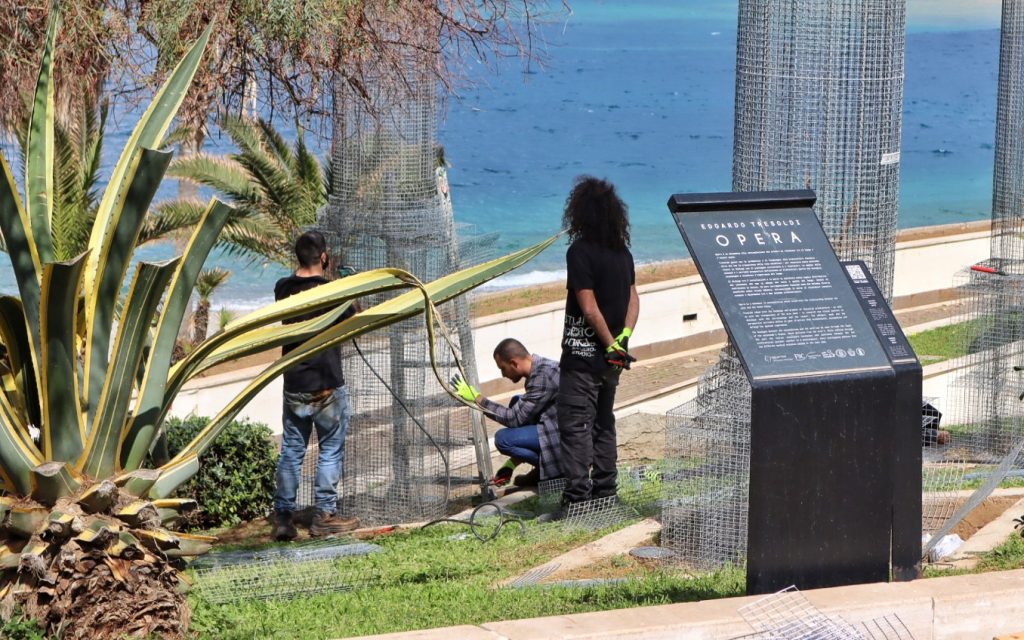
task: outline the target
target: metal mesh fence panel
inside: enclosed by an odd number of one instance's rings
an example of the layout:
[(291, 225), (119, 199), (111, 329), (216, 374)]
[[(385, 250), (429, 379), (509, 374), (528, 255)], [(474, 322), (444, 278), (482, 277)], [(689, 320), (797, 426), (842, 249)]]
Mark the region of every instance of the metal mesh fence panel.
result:
[(733, 178), (734, 191), (813, 188), (818, 196), (815, 210), (840, 258), (865, 260), (886, 297), (891, 296), (899, 188), (899, 161), (904, 74), (905, 0), (740, 0), (737, 54)]
[[(958, 288), (966, 303), (965, 313), (959, 318), (957, 340), (966, 356), (965, 372), (949, 385), (950, 408), (946, 426), (952, 438), (939, 460), (926, 460), (925, 475), (927, 492), (929, 474), (941, 480), (941, 489), (925, 494), (925, 504), (946, 518), (940, 522), (925, 509), (925, 530), (934, 534), (925, 551), (929, 550), (989, 494), (1010, 471), (1021, 464), (1020, 450), (1024, 443), (1024, 412), (1019, 396), (1022, 379), (1014, 367), (1024, 363), (1024, 213), (1024, 145), (1019, 132), (1024, 123), (1024, 2), (1004, 0), (1002, 14), (993, 189), (991, 258), (976, 269), (967, 269), (958, 276)], [(983, 479), (980, 487), (970, 495), (963, 491), (968, 481)]]
[(719, 362), (702, 375), (695, 400), (670, 411), (667, 418), (666, 467), (663, 479), (665, 496), (662, 508), (662, 545), (673, 550), (675, 559), (695, 569), (710, 570), (729, 564), (742, 565), (746, 554), (750, 464), (750, 386), (740, 362), (731, 348), (722, 351)]
[[(373, 77), (358, 91), (345, 82), (336, 86), (332, 170), (332, 193), (318, 223), (341, 262), (362, 271), (386, 266), (406, 269), (426, 283), (485, 258), (485, 243), (459, 243), (437, 131), (439, 99), (430, 56), (410, 59), (403, 78)], [(355, 412), (347, 435), (340, 508), (369, 524), (429, 519), (445, 515), (452, 497), (473, 492), (473, 485), (490, 475), (486, 438), (479, 413), (455, 403), (443, 390), (431, 366), (431, 349), (422, 317), (416, 317), (362, 337), (343, 347), (342, 364)], [(457, 353), (470, 379), (476, 379), (467, 299), (460, 298), (439, 308), (442, 321), (451, 330), (447, 340), (440, 334), (433, 354), (445, 380), (456, 370)], [(396, 293), (359, 300), (363, 309), (378, 304)]]
[(817, 609), (793, 586), (782, 591), (769, 595), (739, 609), (740, 615), (757, 633), (740, 637), (747, 639), (768, 640), (913, 640), (913, 636), (899, 617), (893, 614), (856, 624), (852, 624), (841, 618), (828, 616)]

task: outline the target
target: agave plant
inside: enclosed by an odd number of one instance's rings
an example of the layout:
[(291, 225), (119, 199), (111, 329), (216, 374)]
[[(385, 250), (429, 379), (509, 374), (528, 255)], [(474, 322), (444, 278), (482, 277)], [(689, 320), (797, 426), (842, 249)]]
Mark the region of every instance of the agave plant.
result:
[[(0, 225), (21, 295), (0, 297), (0, 485), (0, 599), (13, 602), (64, 638), (108, 638), (156, 633), (178, 637), (187, 627), (187, 605), (179, 591), (183, 562), (208, 550), (213, 539), (171, 532), (165, 525), (196, 503), (172, 497), (175, 489), (198, 471), (199, 457), (253, 396), (290, 366), (358, 335), (422, 313), (430, 319), (433, 307), (526, 262), (554, 240), (423, 285), (401, 269), (381, 269), (337, 280), (239, 317), (172, 367), (169, 355), (202, 265), (230, 214), (230, 207), (214, 200), (204, 209), (181, 256), (161, 263), (139, 263), (129, 279), (130, 262), (145, 225), (145, 216), (171, 156), (158, 150), (201, 60), (210, 29), (187, 51), (133, 131), (99, 201), (86, 252), (62, 262), (54, 254), (53, 199), (54, 140), (52, 54), (58, 19), (52, 18), (33, 102), (25, 156), (24, 194), (20, 194), (8, 162), (0, 156)], [(220, 363), (287, 344), (300, 344), (260, 374), (169, 462), (154, 469), (142, 467), (177, 393), (193, 377)], [(390, 300), (336, 322), (355, 298), (387, 291), (397, 292)], [(279, 322), (315, 312), (324, 312), (313, 319), (290, 324)]]

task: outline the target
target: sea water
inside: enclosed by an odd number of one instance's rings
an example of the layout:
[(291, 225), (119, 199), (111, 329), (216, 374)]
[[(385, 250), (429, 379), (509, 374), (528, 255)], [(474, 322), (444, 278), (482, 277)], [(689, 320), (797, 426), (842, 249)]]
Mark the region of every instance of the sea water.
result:
[[(571, 13), (552, 11), (542, 26), (536, 52), (541, 60), (525, 67), (521, 59), (469, 66), (467, 80), (449, 100), (438, 136), (446, 150), (456, 219), (478, 232), (499, 234), (494, 256), (526, 246), (559, 231), (564, 200), (575, 176), (586, 173), (613, 180), (630, 209), (634, 257), (639, 263), (686, 257), (684, 246), (665, 206), (671, 193), (730, 190), (737, 7), (734, 0), (637, 0), (621, 1), (573, 0)], [(913, 0), (909, 1), (901, 178), (900, 227), (909, 227), (976, 220), (990, 216), (995, 104), (998, 68), (999, 0)], [(271, 300), (273, 284), (287, 269), (271, 264), (252, 264), (216, 252), (210, 261), (233, 270), (230, 280), (214, 295), (214, 306), (247, 309)], [(499, 280), (497, 287), (533, 284), (563, 278), (564, 243), (559, 243), (522, 269)], [(107, 149), (113, 163), (134, 120), (125, 117), (123, 127), (113, 127)], [(173, 248), (163, 244), (142, 250), (145, 259), (168, 258)], [(215, 153), (230, 152), (223, 138), (212, 137), (206, 149)], [(0, 290), (15, 290), (9, 267), (0, 271)]]

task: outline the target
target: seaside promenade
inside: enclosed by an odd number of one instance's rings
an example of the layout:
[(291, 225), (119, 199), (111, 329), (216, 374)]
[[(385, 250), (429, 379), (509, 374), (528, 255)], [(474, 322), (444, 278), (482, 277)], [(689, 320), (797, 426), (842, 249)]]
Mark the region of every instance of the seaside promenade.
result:
[[(617, 397), (617, 414), (621, 419), (636, 414), (659, 416), (691, 399), (698, 377), (716, 358), (726, 336), (707, 291), (689, 260), (637, 267), (638, 289), (641, 295), (641, 314), (631, 346), (639, 360), (623, 378)], [(905, 332), (911, 333), (954, 321), (960, 311), (954, 286), (959, 272), (989, 256), (989, 222), (980, 222), (918, 228), (902, 231), (897, 246), (894, 306)], [(490, 354), (495, 344), (507, 336), (521, 339), (531, 351), (550, 357), (559, 355), (565, 288), (557, 284), (479, 296), (474, 304), (473, 329), (480, 387), (484, 393), (500, 401), (514, 394), (516, 387), (501, 377)], [(216, 415), (226, 398), (234, 396), (274, 358), (272, 353), (261, 358), (245, 359), (229, 367), (217, 368), (185, 387), (172, 406), (172, 415)], [(239, 417), (267, 423), (275, 433), (280, 433), (281, 379), (270, 384), (248, 404)], [(926, 370), (925, 396), (945, 396), (945, 370), (930, 376)], [(487, 313), (487, 309), (499, 309), (499, 313)]]

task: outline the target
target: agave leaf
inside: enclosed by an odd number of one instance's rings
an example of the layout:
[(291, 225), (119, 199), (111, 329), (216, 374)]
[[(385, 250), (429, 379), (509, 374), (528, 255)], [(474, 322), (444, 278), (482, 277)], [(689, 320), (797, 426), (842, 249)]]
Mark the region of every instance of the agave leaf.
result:
[(109, 510), (117, 496), (117, 488), (115, 484), (108, 480), (104, 480), (91, 486), (78, 498), (77, 502), (87, 514), (105, 513)]
[(175, 549), (166, 551), (167, 557), (192, 557), (204, 554), (210, 551), (213, 543), (217, 540), (215, 537), (183, 533), (177, 533), (176, 536), (180, 545)]
[(50, 511), (46, 507), (27, 505), (12, 507), (6, 524), (6, 528), (22, 538), (29, 538), (33, 535), (41, 531), (45, 524)]
[(154, 551), (163, 553), (180, 547), (180, 540), (178, 536), (162, 529), (147, 530), (143, 529), (134, 532), (142, 544)]
[(411, 274), (399, 269), (376, 269), (337, 280), (299, 293), (256, 310), (227, 325), (224, 330), (201, 343), (184, 359), (172, 367), (164, 396), (163, 405), (168, 408), (184, 383), (206, 368), (202, 362), (221, 346), (254, 329), (291, 318), (317, 312), (368, 295), (411, 286), (415, 279)]
[[(17, 282), (24, 311), (24, 319), (31, 339), (30, 344), (33, 362), (37, 361), (40, 350), (39, 323), (40, 284), (41, 264), (29, 219), (20, 199), (13, 176), (5, 158), (0, 153), (0, 168), (3, 174), (0, 178), (0, 228)], [(38, 370), (36, 381), (38, 389)]]
[(12, 507), (14, 506), (15, 502), (14, 498), (7, 496), (0, 496), (0, 526), (3, 525)]
[(91, 296), (86, 291), (86, 346), (82, 394), (87, 404), (87, 421), (94, 419), (108, 369), (111, 331), (114, 319), (114, 309), (148, 209), (171, 159), (172, 153), (143, 149), (132, 158), (126, 174), (127, 188), (121, 192), (109, 216), (110, 231), (94, 250), (102, 253), (95, 261), (99, 272), (91, 283), (96, 289)]
[[(200, 344), (185, 358), (168, 371), (171, 350), (180, 322), (180, 316), (167, 326), (162, 318), (136, 407), (135, 416), (122, 445), (122, 464), (125, 469), (137, 468), (149, 449), (158, 428), (183, 384), (199, 372), (208, 368), (203, 360), (219, 346), (246, 332), (264, 325), (327, 308), (365, 295), (406, 286), (410, 276), (404, 271), (393, 269), (381, 269), (348, 277), (292, 296), (261, 308), (231, 323), (222, 331)], [(177, 295), (176, 287), (185, 282), (189, 282), (187, 289), (181, 288), (181, 307), (182, 314), (199, 268), (173, 283), (171, 296)], [(172, 313), (171, 303), (164, 303), (164, 313)], [(166, 326), (167, 338), (161, 339)]]
[(224, 224), (233, 209), (214, 199), (210, 203), (197, 224), (173, 276), (159, 316), (149, 356), (134, 409), (134, 416), (122, 438), (121, 449), (121, 466), (126, 469), (136, 469), (141, 465), (157, 434), (157, 429), (168, 406), (163, 405), (164, 393), (173, 349), (185, 311), (188, 306), (197, 277)]
[[(54, 87), (52, 70), (55, 39), (61, 21), (60, 10), (51, 13), (38, 77), (33, 99), (28, 131), (25, 159), (25, 191), (29, 217), (41, 262), (49, 262), (54, 259), (53, 244), (50, 228), (54, 205), (53, 201), (54, 127)], [(59, 9), (59, 3), (52, 3), (52, 9)]]
[(167, 499), (152, 500), (152, 505), (156, 508), (163, 526), (168, 526), (178, 522), (182, 515), (192, 512), (198, 507), (198, 503), (194, 499), (180, 498), (167, 498)]
[(0, 394), (0, 464), (6, 477), (13, 483), (19, 494), (30, 495), (32, 488), (32, 469), (42, 463), (42, 455), (28, 438), (28, 428), (6, 397)]
[(16, 394), (7, 394), (13, 406), (19, 413), (23, 421), (32, 424), (41, 424), (40, 408), (29, 335), (26, 326), (24, 312), (20, 300), (12, 296), (0, 296), (0, 339), (6, 349)]
[(94, 518), (87, 526), (84, 530), (74, 538), (82, 546), (86, 548), (91, 548), (106, 549), (116, 538), (122, 528), (113, 523), (99, 518)]
[[(284, 371), (298, 363), (354, 337), (422, 313), (427, 307), (425, 298), (440, 304), (524, 264), (552, 244), (559, 236), (555, 236), (534, 246), (495, 260), (451, 274), (414, 291), (403, 294), (349, 318), (301, 344), (261, 373), (237, 396), (190, 442), (167, 465), (176, 465), (187, 456), (199, 455), (209, 447), (224, 428), (258, 392)], [(326, 285), (309, 290), (314, 291)], [(429, 322), (428, 330), (433, 331)]]
[(140, 263), (128, 294), (120, 320), (107, 374), (85, 448), (78, 462), (79, 468), (92, 477), (106, 477), (114, 473), (119, 464), (119, 450), (123, 428), (127, 423), (127, 415), (132, 393), (134, 377), (139, 368), (151, 323), (168, 282), (179, 260), (178, 258), (158, 264)]
[(133, 527), (153, 528), (159, 524), (159, 518), (156, 507), (149, 500), (137, 500), (118, 510), (114, 514), (115, 517)]
[(79, 285), (85, 258), (84, 254), (72, 261), (46, 264), (43, 269), (40, 324), (42, 345), (40, 398), (42, 402), (42, 419), (41, 430), (43, 453), (48, 460), (74, 461), (82, 451), (85, 429), (78, 403), (77, 349), (75, 330), (77, 319)]
[(177, 456), (175, 460), (167, 463), (160, 468), (161, 474), (148, 493), (148, 497), (155, 500), (164, 499), (171, 495), (175, 489), (192, 477), (199, 471), (198, 453), (184, 456)]
[(311, 319), (301, 322), (260, 327), (241, 334), (229, 341), (218, 346), (198, 364), (194, 376), (222, 363), (266, 351), (287, 344), (301, 342), (331, 326), (352, 304), (346, 303), (334, 310)]
[(31, 497), (42, 504), (51, 506), (61, 498), (71, 496), (81, 488), (81, 478), (64, 462), (50, 461), (36, 467), (33, 471), (33, 488)]
[(108, 553), (113, 556), (125, 560), (133, 560), (141, 557), (146, 553), (140, 541), (129, 532), (123, 531), (118, 533), (117, 538), (108, 549)]
[(0, 571), (4, 571), (17, 568), (20, 563), (21, 554), (12, 550), (8, 545), (0, 546)]
[(114, 479), (114, 483), (121, 488), (123, 492), (136, 497), (144, 497), (162, 473), (158, 470), (154, 469), (138, 469), (122, 474)]
[(82, 522), (76, 518), (74, 514), (62, 511), (58, 509), (51, 512), (47, 519), (46, 526), (41, 536), (45, 542), (56, 542), (65, 540), (74, 533), (77, 526), (81, 530), (85, 528)]
[(112, 172), (111, 176), (98, 208), (89, 244), (92, 251), (85, 273), (86, 282), (87, 308), (95, 308), (95, 297), (100, 294), (96, 282), (101, 276), (102, 247), (107, 241), (107, 236), (112, 233), (116, 222), (115, 208), (118, 195), (124, 188), (130, 165), (137, 151), (142, 148), (158, 149), (185, 96), (201, 60), (213, 26), (212, 22), (192, 46), (168, 77), (137, 124)]

